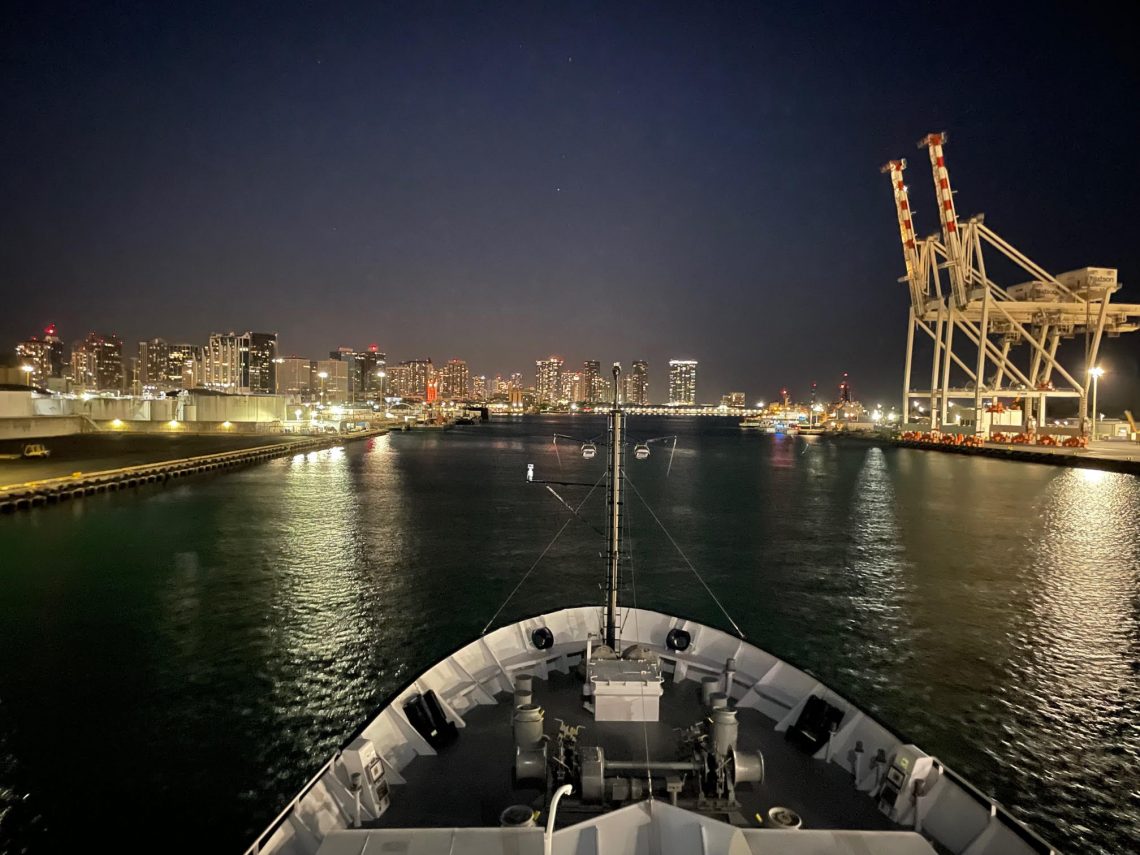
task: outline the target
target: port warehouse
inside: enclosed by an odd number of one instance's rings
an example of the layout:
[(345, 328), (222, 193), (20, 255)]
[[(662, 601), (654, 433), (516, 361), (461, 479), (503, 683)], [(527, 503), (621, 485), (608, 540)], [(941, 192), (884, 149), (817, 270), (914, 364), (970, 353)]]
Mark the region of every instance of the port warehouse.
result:
[(64, 397), (27, 390), (0, 391), (0, 439), (30, 439), (98, 431), (260, 433), (281, 431), (287, 415), (287, 398), (279, 395), (233, 395), (208, 392), (191, 392), (174, 398), (100, 397)]

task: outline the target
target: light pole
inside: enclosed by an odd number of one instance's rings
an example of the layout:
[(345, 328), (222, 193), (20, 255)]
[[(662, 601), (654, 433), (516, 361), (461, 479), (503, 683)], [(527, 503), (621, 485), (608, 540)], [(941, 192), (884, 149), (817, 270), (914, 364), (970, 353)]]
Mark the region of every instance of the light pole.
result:
[(25, 364), (20, 366), (20, 371), (24, 373), (27, 385), (30, 389), (32, 385), (32, 374), (35, 370), (33, 366)]
[(328, 372), (322, 371), (317, 374), (321, 381), (321, 402), (322, 408), (325, 404), (325, 382), (328, 376)]
[(1093, 367), (1088, 371), (1093, 380), (1092, 414), (1091, 431), (1091, 440), (1095, 441), (1096, 437), (1096, 428), (1098, 412), (1097, 395), (1099, 378), (1104, 374), (1104, 369), (1100, 367)]

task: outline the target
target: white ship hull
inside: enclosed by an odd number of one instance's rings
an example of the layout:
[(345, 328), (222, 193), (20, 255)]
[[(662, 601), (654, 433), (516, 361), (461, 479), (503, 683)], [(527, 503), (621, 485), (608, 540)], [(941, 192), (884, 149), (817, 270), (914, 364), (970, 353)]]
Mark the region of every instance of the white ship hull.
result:
[[(610, 852), (866, 853), (993, 855), (1052, 852), (1049, 846), (997, 805), (935, 759), (914, 748), (805, 671), (718, 629), (652, 611), (622, 608), (622, 647), (638, 644), (659, 655), (666, 686), (660, 729), (669, 730), (665, 709), (687, 715), (702, 679), (723, 674), (728, 658), (736, 662), (729, 700), (742, 716), (741, 742), (751, 741), (767, 756), (768, 776), (746, 796), (748, 825), (732, 824), (669, 804), (662, 791), (651, 801), (628, 799), (553, 831), (548, 851), (565, 855)], [(278, 855), (347, 855), (353, 853), (543, 852), (542, 828), (502, 828), (479, 817), (475, 803), (506, 781), (513, 759), (484, 747), (500, 727), (509, 733), (516, 676), (533, 674), (535, 700), (556, 710), (581, 708), (568, 675), (581, 660), (589, 637), (597, 638), (602, 608), (577, 606), (510, 624), (475, 640), (420, 675), (363, 727), (351, 744), (359, 748), (362, 737), (376, 749), (393, 808), (380, 816), (355, 803), (348, 752), (335, 755), (247, 851)], [(786, 746), (785, 737), (814, 695), (842, 711), (842, 719), (826, 744), (812, 755)], [(454, 745), (437, 752), (404, 714), (405, 701), (432, 691), (458, 734)], [(920, 795), (906, 779), (893, 812), (883, 817), (880, 791), (896, 757), (902, 765), (925, 770)], [(802, 829), (771, 829), (763, 810), (788, 804), (803, 817)], [(668, 649), (665, 638), (675, 628), (687, 631), (692, 643), (682, 652)], [(643, 727), (633, 721), (594, 728), (619, 733), (623, 727), (637, 745)], [(553, 635), (553, 646), (537, 650), (531, 633), (545, 626)], [(872, 762), (880, 748), (887, 763)]]

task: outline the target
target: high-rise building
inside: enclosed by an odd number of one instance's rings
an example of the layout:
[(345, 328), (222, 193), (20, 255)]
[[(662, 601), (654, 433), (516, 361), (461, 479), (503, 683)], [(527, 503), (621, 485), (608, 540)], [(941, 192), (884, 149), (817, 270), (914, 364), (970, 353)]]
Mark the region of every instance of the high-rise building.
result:
[(537, 372), (536, 385), (537, 400), (539, 404), (550, 403), (560, 399), (562, 391), (562, 374), (563, 358), (556, 356), (552, 356), (547, 359), (536, 361)]
[(177, 388), (188, 389), (194, 388), (203, 382), (203, 358), (204, 350), (203, 346), (184, 343), (167, 345), (167, 367), (166, 372), (170, 388)]
[(470, 382), (468, 365), (463, 359), (450, 359), (439, 369), (438, 384), (439, 396), (444, 400), (461, 400), (470, 397)]
[(428, 382), (434, 379), (434, 369), (431, 359), (406, 360), (399, 364), (409, 369), (411, 373), (410, 384), (408, 390), (402, 397), (413, 397), (426, 398)]
[(15, 348), (20, 365), (32, 367), (28, 377), (29, 384), (43, 388), (48, 387), (50, 378), (64, 378), (64, 361), (63, 344), (56, 334), (55, 325), (50, 325), (44, 329), (43, 338), (33, 337), (18, 344)]
[(722, 396), (721, 400), (721, 404), (725, 406), (741, 408), (746, 407), (745, 392), (730, 392)]
[(246, 333), (249, 337), (249, 380), (248, 387), (251, 394), (275, 394), (276, 387), (277, 333)]
[(491, 382), (486, 375), (477, 375), (472, 378), (472, 398), (477, 401), (485, 401), (489, 400), (493, 393)]
[(648, 369), (647, 362), (643, 360), (634, 360), (631, 365), (631, 370), (626, 376), (628, 381), (626, 402), (631, 404), (640, 405), (649, 405), (648, 384)]
[(313, 381), (316, 371), (316, 361), (294, 356), (289, 356), (281, 359), (277, 365), (277, 392), (295, 401), (304, 401), (311, 400), (314, 387)]
[(169, 348), (165, 340), (157, 337), (148, 341), (138, 342), (138, 383), (145, 390), (163, 391), (165, 383)]
[(579, 402), (587, 400), (585, 386), (585, 381), (582, 372), (567, 372), (562, 375), (561, 393), (560, 397), (562, 401)]
[(387, 385), (389, 396), (402, 398), (417, 397), (414, 387), (414, 373), (411, 367), (401, 364), (387, 368)]
[(227, 334), (211, 334), (205, 355), (205, 370), (204, 385), (227, 392), (247, 394), (273, 394), (276, 390), (276, 368), (277, 340), (276, 333), (262, 333), (248, 332), (241, 334), (231, 332)]
[(358, 354), (353, 348), (343, 346), (329, 353), (329, 359), (344, 362), (347, 379), (347, 391), (344, 401), (355, 401), (360, 390), (362, 378), (360, 365), (357, 358)]
[(605, 384), (600, 372), (600, 362), (595, 360), (588, 360), (583, 363), (582, 376), (583, 398), (574, 400), (582, 400), (589, 403), (597, 403), (605, 400)]
[(349, 364), (342, 359), (316, 360), (313, 378), (313, 399), (323, 404), (347, 402), (349, 397)]
[(20, 366), (27, 375), (27, 381), (29, 385), (40, 387), (46, 387), (51, 368), (50, 357), (50, 345), (46, 342), (33, 338), (19, 343), (16, 347), (17, 358)]
[(378, 346), (374, 344), (364, 351), (356, 351), (350, 347), (342, 347), (330, 352), (329, 357), (346, 363), (348, 380), (348, 400), (354, 402), (373, 400), (383, 397), (384, 380), (386, 379), (386, 355), (378, 350)]
[(195, 384), (194, 370), (196, 357), (200, 357), (201, 346), (185, 344), (169, 344), (160, 337), (148, 341), (140, 342), (138, 346), (138, 372), (137, 381), (141, 391), (163, 392), (177, 389), (192, 388)]
[(387, 375), (386, 353), (379, 351), (377, 344), (371, 344), (366, 351), (357, 354), (357, 359), (360, 365), (362, 397), (366, 400), (377, 400), (384, 397)]
[(108, 391), (119, 392), (123, 390), (125, 376), (122, 354), (122, 342), (116, 334), (109, 335), (92, 332), (83, 340), (75, 344), (72, 349), (72, 379), (76, 386), (92, 391)]
[(697, 360), (681, 360), (675, 359), (669, 361), (669, 405), (694, 405), (696, 401)]

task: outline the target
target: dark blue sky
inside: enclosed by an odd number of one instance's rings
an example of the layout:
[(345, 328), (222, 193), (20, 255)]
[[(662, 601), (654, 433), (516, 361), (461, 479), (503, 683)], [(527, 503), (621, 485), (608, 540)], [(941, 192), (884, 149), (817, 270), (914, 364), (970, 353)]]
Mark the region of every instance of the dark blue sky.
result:
[[(985, 210), (988, 224), (1047, 267), (1117, 266), (1127, 287), (1118, 299), (1140, 300), (1137, 58), (1124, 21), (1093, 6), (899, 4), (578, 4), (181, 4), (82, 4), (27, 3), (8, 10), (2, 41), (0, 279), (5, 297), (0, 340), (13, 343), (53, 319), (69, 340), (95, 328), (138, 338), (202, 341), (211, 330), (277, 329), (285, 351), (314, 357), (340, 345), (378, 343), (393, 357), (467, 358), (474, 372), (533, 371), (534, 359), (556, 351), (571, 361), (647, 358), (659, 393), (668, 357), (698, 358), (702, 399), (732, 388), (770, 399), (782, 384), (803, 397), (812, 379), (829, 389), (846, 369), (862, 397), (898, 398), (907, 301), (890, 188), (878, 166), (891, 157), (908, 156), (919, 234), (937, 230), (928, 164), (914, 142), (930, 130), (949, 130), (947, 158), (961, 216)], [(1140, 338), (1114, 341), (1101, 397), (1110, 404), (1136, 376)]]

